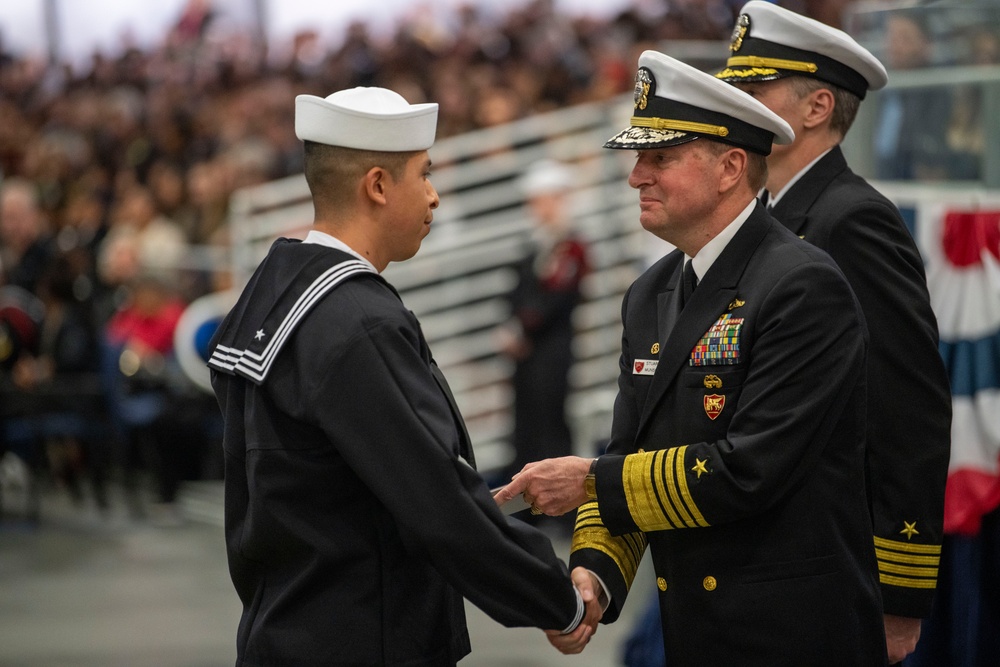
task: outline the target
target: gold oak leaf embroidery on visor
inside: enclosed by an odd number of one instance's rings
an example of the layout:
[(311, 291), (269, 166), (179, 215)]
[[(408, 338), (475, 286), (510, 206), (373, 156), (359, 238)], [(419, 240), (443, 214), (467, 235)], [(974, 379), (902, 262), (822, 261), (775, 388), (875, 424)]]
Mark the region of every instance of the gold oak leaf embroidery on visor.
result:
[(778, 70), (769, 68), (756, 68), (735, 70), (730, 68), (725, 69), (714, 75), (718, 78), (723, 79), (736, 77), (745, 78), (755, 76), (774, 76), (779, 74)]

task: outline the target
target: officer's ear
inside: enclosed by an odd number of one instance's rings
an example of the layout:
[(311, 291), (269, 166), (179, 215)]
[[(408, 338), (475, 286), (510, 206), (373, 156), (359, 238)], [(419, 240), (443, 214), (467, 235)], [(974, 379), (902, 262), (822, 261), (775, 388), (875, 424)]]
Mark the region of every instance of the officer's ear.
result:
[(835, 105), (835, 98), (833, 92), (826, 88), (819, 88), (809, 93), (803, 100), (805, 108), (802, 123), (805, 128), (810, 129), (817, 127), (829, 121), (832, 116)]
[(719, 158), (720, 179), (719, 192), (728, 192), (743, 183), (746, 179), (749, 163), (747, 152), (741, 148), (731, 147), (723, 152)]

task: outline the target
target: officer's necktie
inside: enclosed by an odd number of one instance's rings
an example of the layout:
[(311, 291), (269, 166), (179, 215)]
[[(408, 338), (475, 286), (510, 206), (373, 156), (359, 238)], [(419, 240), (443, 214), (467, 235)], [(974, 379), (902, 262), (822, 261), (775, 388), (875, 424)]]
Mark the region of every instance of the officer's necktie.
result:
[(692, 261), (686, 261), (682, 275), (682, 305), (688, 302), (698, 282), (698, 280), (694, 270)]
[(769, 193), (765, 188), (759, 197), (760, 202), (765, 206), (767, 211), (770, 212), (773, 208), (773, 204), (770, 203), (770, 198)]

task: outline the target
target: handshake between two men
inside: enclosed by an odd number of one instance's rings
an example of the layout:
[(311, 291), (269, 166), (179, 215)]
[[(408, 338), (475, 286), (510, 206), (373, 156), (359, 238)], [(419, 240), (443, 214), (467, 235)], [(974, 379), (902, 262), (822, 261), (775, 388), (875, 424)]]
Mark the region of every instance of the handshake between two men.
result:
[[(493, 496), (497, 504), (501, 506), (521, 496), (531, 508), (532, 513), (559, 516), (574, 510), (588, 500), (584, 482), (594, 460), (570, 456), (529, 463)], [(550, 643), (564, 654), (580, 654), (594, 634), (608, 604), (607, 595), (601, 582), (594, 573), (582, 567), (575, 567), (570, 575), (586, 606), (585, 616), (573, 632), (566, 634), (553, 630), (545, 631)]]

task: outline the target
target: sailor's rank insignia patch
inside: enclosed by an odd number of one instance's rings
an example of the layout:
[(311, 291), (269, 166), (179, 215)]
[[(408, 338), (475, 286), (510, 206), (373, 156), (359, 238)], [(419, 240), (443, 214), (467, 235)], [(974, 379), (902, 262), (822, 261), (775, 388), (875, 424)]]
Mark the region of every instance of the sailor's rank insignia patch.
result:
[(689, 366), (724, 365), (734, 365), (740, 362), (740, 334), (744, 319), (732, 317), (731, 313), (726, 312), (722, 315), (702, 337), (692, 350), (689, 362)]
[(720, 415), (725, 405), (725, 395), (711, 394), (703, 397), (703, 403), (706, 414), (713, 421)]

